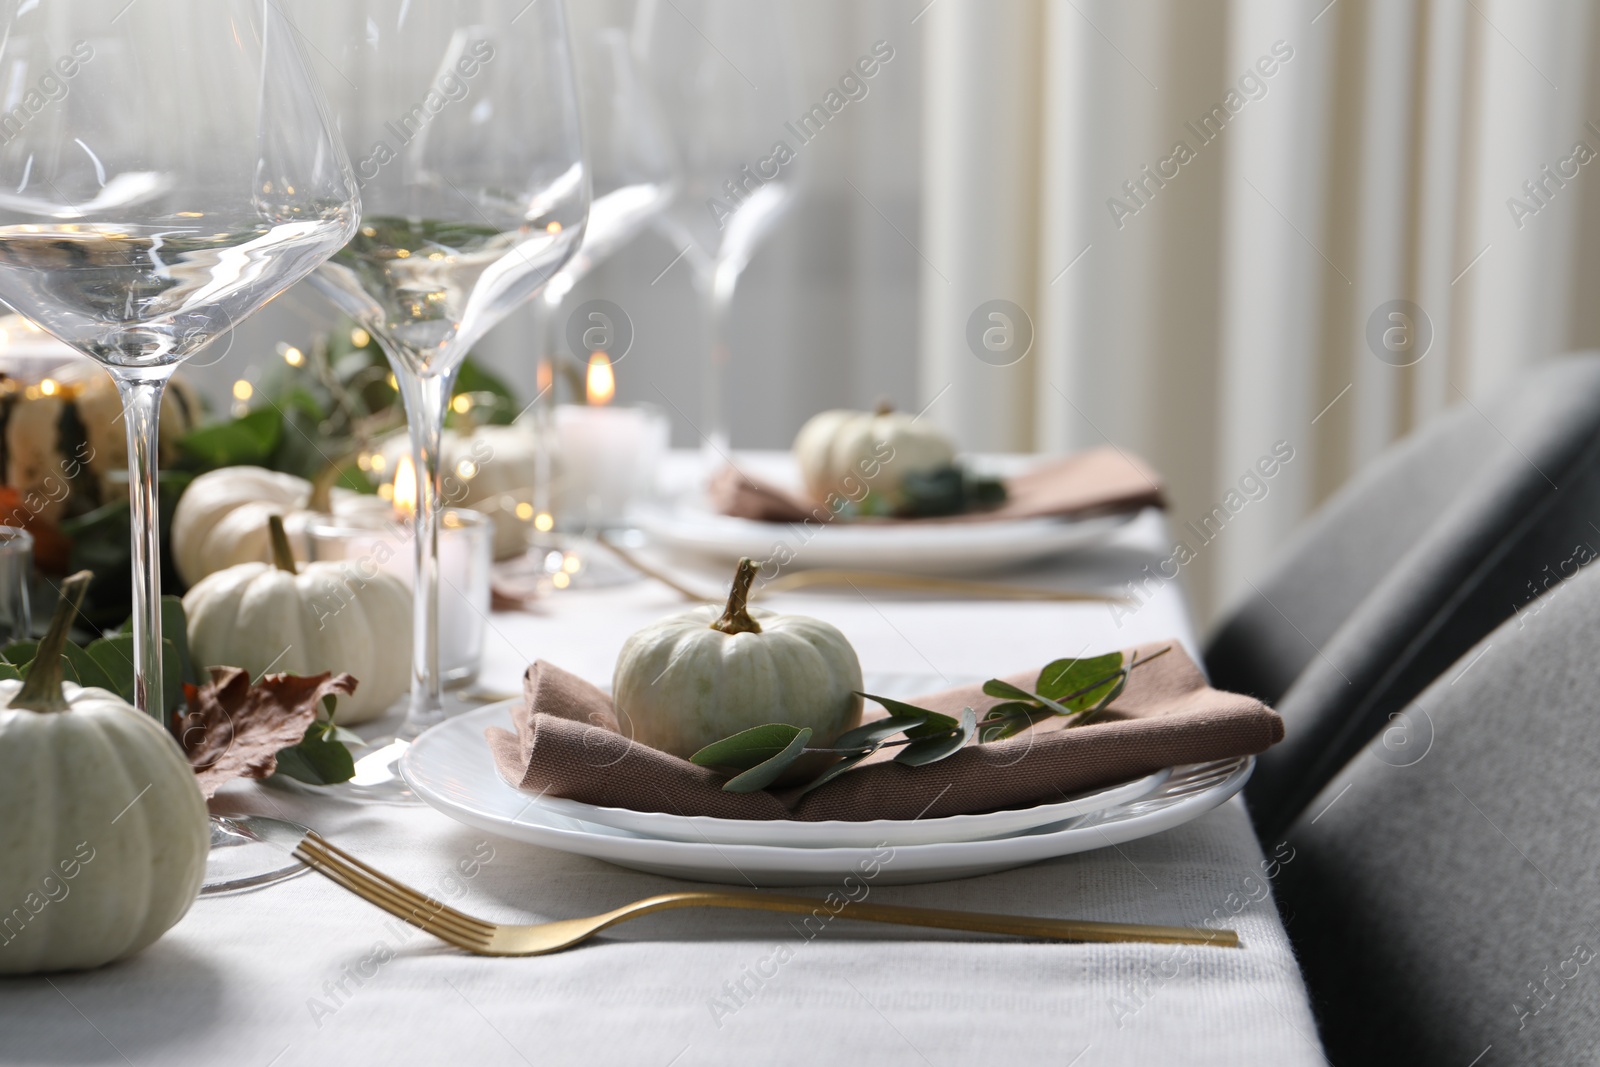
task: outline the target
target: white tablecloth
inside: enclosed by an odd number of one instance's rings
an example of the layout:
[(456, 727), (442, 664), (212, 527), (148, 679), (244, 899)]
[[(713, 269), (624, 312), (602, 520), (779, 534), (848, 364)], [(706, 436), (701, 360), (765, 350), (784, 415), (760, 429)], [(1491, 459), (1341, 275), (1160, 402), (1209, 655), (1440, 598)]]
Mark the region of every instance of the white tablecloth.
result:
[[(452, 1064), (737, 1065), (828, 1064), (1294, 1064), (1323, 1062), (1303, 984), (1262, 877), (1264, 858), (1237, 800), (1182, 828), (1129, 844), (971, 880), (870, 890), (878, 902), (1190, 926), (1220, 916), (1244, 938), (1243, 950), (1142, 945), (1070, 945), (969, 938), (836, 920), (812, 938), (780, 916), (680, 910), (624, 925), (597, 942), (551, 957), (500, 960), (468, 957), (398, 922), (314, 874), (240, 896), (202, 899), (170, 934), (134, 960), (92, 973), (0, 981), (0, 1063), (214, 1065)], [(526, 922), (589, 914), (684, 884), (485, 835), (425, 808), (365, 805), (241, 783), (223, 794), (232, 808), (301, 820), (413, 886), (489, 919)], [(776, 607), (825, 617), (844, 629), (869, 673), (972, 677), (1020, 671), (1057, 657), (1175, 636), (1193, 651), (1195, 642), (1179, 586), (1167, 583), (1118, 627), (1105, 604), (956, 602), (878, 595), (792, 595)], [(482, 686), (512, 691), (529, 659), (542, 656), (605, 683), (618, 645), (633, 628), (682, 606), (670, 592), (648, 582), (610, 590), (562, 594), (531, 612), (493, 615)], [(1162, 519), (1152, 511), (1128, 528), (1112, 547), (1049, 573), (1064, 584), (1112, 586), (1137, 574), (1164, 542)]]

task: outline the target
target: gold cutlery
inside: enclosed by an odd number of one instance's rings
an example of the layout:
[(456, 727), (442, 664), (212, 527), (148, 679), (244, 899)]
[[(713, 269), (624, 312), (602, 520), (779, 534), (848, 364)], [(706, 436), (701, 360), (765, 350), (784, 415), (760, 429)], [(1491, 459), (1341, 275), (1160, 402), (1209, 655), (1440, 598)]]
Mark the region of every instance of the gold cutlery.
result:
[[(686, 907), (713, 907), (807, 915), (828, 909), (824, 900), (766, 893), (691, 891), (656, 895), (595, 916), (530, 925), (496, 924), (472, 917), (413, 890), (310, 832), (300, 841), (293, 854), (319, 873), (396, 917), (472, 954), (495, 956), (521, 956), (545, 954), (575, 946), (611, 926), (652, 913)], [(853, 902), (836, 914), (847, 919), (1078, 942), (1140, 942), (1240, 947), (1238, 934), (1231, 930), (1061, 920)]]

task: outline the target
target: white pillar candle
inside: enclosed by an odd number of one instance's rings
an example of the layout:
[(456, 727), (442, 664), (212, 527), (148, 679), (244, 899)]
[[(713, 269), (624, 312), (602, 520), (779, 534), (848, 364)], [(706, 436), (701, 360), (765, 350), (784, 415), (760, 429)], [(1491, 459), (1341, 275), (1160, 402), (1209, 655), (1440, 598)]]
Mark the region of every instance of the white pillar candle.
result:
[(669, 427), (665, 418), (658, 410), (642, 407), (584, 405), (559, 405), (555, 412), (556, 451), (559, 461), (555, 518), (563, 526), (570, 529), (606, 528), (624, 522), (630, 506), (652, 489), (660, 459), (668, 447)]

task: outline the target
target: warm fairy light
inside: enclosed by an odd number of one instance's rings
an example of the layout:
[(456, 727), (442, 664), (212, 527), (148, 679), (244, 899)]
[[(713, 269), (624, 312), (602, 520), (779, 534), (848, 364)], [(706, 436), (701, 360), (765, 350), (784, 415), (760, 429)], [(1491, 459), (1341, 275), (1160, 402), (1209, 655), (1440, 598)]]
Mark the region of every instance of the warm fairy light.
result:
[(458, 414), (464, 414), (471, 410), (474, 405), (473, 399), (468, 394), (459, 394), (452, 399), (451, 403), (451, 407), (454, 412)]
[(393, 486), (386, 482), (378, 485), (377, 490), (377, 495), (385, 501), (392, 501), (393, 497)]
[(539, 396), (545, 394), (553, 386), (553, 363), (549, 360), (545, 359), (538, 362), (536, 374), (536, 385)]
[(389, 372), (386, 378), (386, 381), (389, 387), (393, 390), (398, 391), (398, 382), (396, 377), (393, 372)]
[(569, 587), (571, 579), (570, 575), (563, 571), (553, 575), (552, 579), (552, 583), (556, 588), (563, 589)]
[(370, 467), (372, 471), (381, 473), (385, 468), (387, 464), (386, 456), (380, 452), (371, 453), (370, 460)]
[(597, 351), (591, 355), (588, 367), (586, 389), (587, 400), (590, 405), (607, 405), (613, 400), (615, 393), (615, 379), (611, 363), (606, 353)]
[(517, 518), (523, 521), (527, 521), (533, 518), (534, 512), (533, 506), (527, 502), (521, 502), (516, 504), (514, 511)]
[(56, 395), (59, 390), (59, 383), (50, 378), (45, 378), (39, 384), (39, 390), (42, 395), (47, 397)]
[(571, 553), (564, 554), (562, 565), (562, 570), (568, 574), (575, 574), (581, 569), (582, 563), (581, 559), (575, 554)]
[(356, 327), (350, 331), (350, 340), (352, 345), (357, 348), (363, 348), (367, 347), (371, 339), (369, 334), (364, 328)]
[(396, 511), (409, 518), (415, 514), (417, 503), (417, 485), (414, 465), (410, 455), (402, 455), (396, 463), (395, 476), (393, 482), (392, 498)]
[(304, 365), (305, 359), (304, 353), (297, 347), (290, 345), (283, 348), (282, 355), (284, 360), (289, 366), (298, 368)]
[(534, 528), (540, 532), (549, 532), (553, 527), (553, 516), (547, 512), (540, 512), (534, 519)]
[(455, 469), (458, 476), (465, 480), (470, 480), (475, 476), (478, 471), (478, 467), (476, 463), (469, 459), (462, 459), (457, 464)]
[(248, 401), (253, 395), (254, 390), (252, 385), (248, 380), (241, 379), (235, 381), (232, 387), (232, 394), (235, 400), (242, 402)]
[(412, 254), (410, 250), (401, 248), (403, 249), (397, 249), (395, 253), (396, 257), (402, 259), (409, 258)]
[(563, 228), (559, 221), (550, 221), (546, 227), (546, 232), (553, 235), (561, 232)]
[(357, 455), (357, 464), (359, 469), (364, 472), (372, 471), (372, 461), (373, 457), (371, 453), (363, 451)]

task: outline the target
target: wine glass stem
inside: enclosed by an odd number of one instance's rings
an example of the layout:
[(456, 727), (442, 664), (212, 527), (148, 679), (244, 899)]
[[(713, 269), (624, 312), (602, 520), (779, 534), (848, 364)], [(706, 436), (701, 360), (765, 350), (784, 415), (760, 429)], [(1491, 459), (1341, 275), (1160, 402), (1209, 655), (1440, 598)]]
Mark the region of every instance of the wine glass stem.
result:
[(538, 392), (533, 403), (533, 418), (535, 449), (535, 467), (531, 501), (535, 517), (534, 544), (540, 544), (547, 530), (540, 530), (539, 525), (553, 523), (554, 495), (554, 413), (556, 393), (557, 356), (554, 324), (561, 300), (550, 303), (548, 290), (537, 295), (531, 303), (534, 327), (532, 332), (537, 348), (537, 366), (536, 381)]
[(412, 685), (410, 713), (403, 733), (414, 734), (443, 719), (442, 686), (439, 633), (440, 584), (438, 534), (442, 510), (441, 451), (443, 429), (455, 374), (420, 377), (410, 373), (398, 375), (406, 407), (417, 482), (417, 498), (413, 526), (415, 549)]
[(165, 375), (153, 378), (118, 377), (117, 382), (123, 405), (128, 449), (133, 609), (134, 705), (159, 720), (163, 719), (162, 634), (160, 574), (161, 566), (157, 475), (159, 458), (159, 410), (167, 379)]
[(731, 432), (727, 396), (727, 383), (730, 361), (730, 313), (738, 276), (737, 271), (727, 264), (718, 264), (703, 286), (709, 337), (704, 385), (704, 410), (702, 430), (707, 463), (714, 472), (730, 460)]

